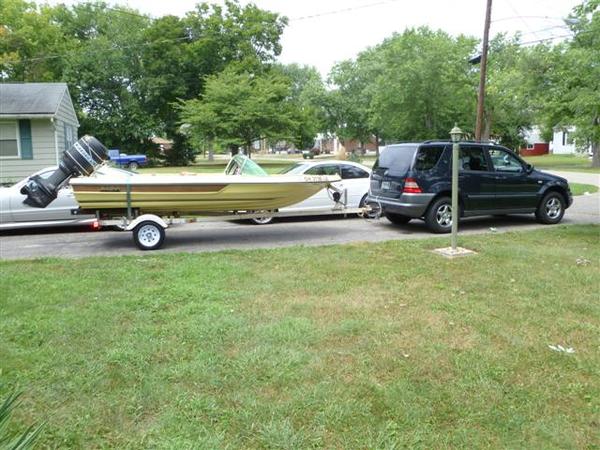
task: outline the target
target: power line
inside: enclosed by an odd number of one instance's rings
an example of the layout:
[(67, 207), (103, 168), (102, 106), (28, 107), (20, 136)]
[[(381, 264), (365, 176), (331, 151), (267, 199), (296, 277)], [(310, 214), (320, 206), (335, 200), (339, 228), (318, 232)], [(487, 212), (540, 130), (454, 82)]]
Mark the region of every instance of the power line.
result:
[(388, 4), (396, 2), (401, 0), (386, 0), (373, 3), (351, 7), (319, 13), (289, 19), (290, 22), (297, 21), (307, 20), (315, 18), (349, 12), (362, 9), (370, 8), (375, 6), (379, 6), (384, 4)]
[[(518, 45), (523, 46), (521, 45), (526, 45), (548, 41), (552, 41), (552, 40), (564, 38), (573, 37), (573, 34), (566, 34), (562, 35), (556, 35), (551, 37), (539, 39), (528, 41), (518, 43)], [(578, 34), (582, 34), (592, 32), (592, 30), (588, 30), (590, 31), (583, 31)]]
[(565, 25), (557, 25), (555, 26), (549, 27), (541, 29), (531, 31), (526, 33), (522, 33), (521, 36), (525, 36), (529, 34), (533, 34), (540, 33), (557, 29), (565, 29), (569, 28)]
[(565, 17), (539, 16), (528, 16), (516, 15), (518, 16), (513, 16), (505, 17), (493, 20), (492, 19), (492, 23), (494, 23), (511, 20), (520, 19), (534, 19), (559, 20), (563, 21)]
[(510, 0), (505, 0), (506, 3), (514, 13), (518, 16), (521, 21), (530, 32), (536, 37), (538, 37), (538, 36), (535, 31), (532, 31), (532, 30), (527, 22), (524, 18), (525, 17), (521, 16), (514, 6)]
[(5, 60), (2, 62), (15, 63), (32, 62), (45, 60), (58, 59), (80, 54), (87, 55), (94, 53), (99, 53), (103, 51), (112, 51), (147, 46), (157, 44), (181, 41), (191, 39), (187, 36), (178, 38), (166, 39), (159, 41), (147, 42), (134, 44), (125, 46), (121, 46), (103, 49), (95, 49), (81, 53), (76, 51), (68, 52), (64, 54), (58, 54), (41, 57), (26, 58), (22, 58), (11, 60)]

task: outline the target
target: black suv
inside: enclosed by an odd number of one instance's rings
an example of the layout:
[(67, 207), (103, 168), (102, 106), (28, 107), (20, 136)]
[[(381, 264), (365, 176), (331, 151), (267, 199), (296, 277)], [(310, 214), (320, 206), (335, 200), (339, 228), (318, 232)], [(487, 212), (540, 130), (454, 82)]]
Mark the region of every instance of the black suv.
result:
[[(538, 171), (507, 148), (489, 143), (461, 142), (459, 166), (459, 200), (461, 217), (485, 215), (500, 215), (516, 213), (534, 213), (540, 223), (553, 224), (560, 222), (566, 209), (572, 204), (572, 195), (567, 181), (560, 177)], [(451, 189), (452, 143), (440, 141), (421, 143), (387, 145), (374, 165), (370, 183), (370, 190), (367, 202), (379, 204), (385, 217), (395, 224), (404, 224), (415, 218), (423, 218), (431, 230), (438, 233), (450, 232), (451, 228)]]

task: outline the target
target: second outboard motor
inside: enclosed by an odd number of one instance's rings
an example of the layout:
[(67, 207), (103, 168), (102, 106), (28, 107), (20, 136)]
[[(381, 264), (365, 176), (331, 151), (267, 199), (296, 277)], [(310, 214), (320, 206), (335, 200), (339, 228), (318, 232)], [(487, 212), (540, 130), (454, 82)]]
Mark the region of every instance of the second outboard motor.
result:
[(58, 191), (65, 181), (74, 176), (87, 176), (92, 174), (99, 164), (108, 159), (108, 153), (106, 147), (97, 139), (89, 135), (85, 135), (73, 144), (71, 148), (65, 150), (56, 171), (46, 179), (42, 178), (38, 175), (31, 177), (28, 181), (21, 189), (20, 193), (28, 196), (22, 203), (35, 207), (44, 208), (47, 206), (57, 197)]

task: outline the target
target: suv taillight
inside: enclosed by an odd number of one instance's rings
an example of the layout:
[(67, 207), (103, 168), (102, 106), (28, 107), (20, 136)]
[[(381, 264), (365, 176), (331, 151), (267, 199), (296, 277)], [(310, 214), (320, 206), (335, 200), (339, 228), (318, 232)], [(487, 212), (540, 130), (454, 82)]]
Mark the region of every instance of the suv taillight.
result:
[(405, 193), (411, 193), (415, 194), (418, 193), (422, 193), (421, 189), (414, 178), (406, 178), (403, 191)]

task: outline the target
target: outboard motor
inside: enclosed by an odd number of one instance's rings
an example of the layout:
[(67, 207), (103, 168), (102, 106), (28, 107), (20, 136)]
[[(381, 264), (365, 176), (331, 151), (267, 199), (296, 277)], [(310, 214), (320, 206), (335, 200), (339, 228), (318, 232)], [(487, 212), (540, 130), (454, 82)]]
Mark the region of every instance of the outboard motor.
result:
[(56, 171), (45, 180), (38, 175), (31, 177), (28, 181), (21, 189), (20, 193), (28, 196), (22, 203), (35, 207), (44, 208), (47, 206), (57, 197), (58, 191), (65, 181), (74, 176), (87, 176), (92, 174), (99, 164), (108, 159), (108, 153), (106, 148), (102, 143), (92, 136), (86, 135), (74, 143), (72, 147), (64, 151), (58, 167)]

